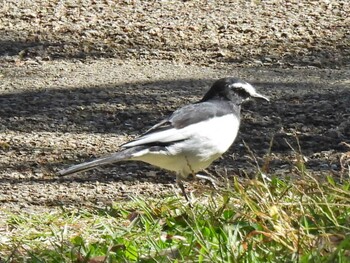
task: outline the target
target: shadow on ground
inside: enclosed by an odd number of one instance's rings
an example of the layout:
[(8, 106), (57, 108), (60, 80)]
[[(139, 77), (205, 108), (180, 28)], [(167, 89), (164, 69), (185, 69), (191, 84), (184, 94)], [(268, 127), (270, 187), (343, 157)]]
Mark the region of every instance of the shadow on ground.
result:
[[(26, 132), (103, 133), (119, 135), (126, 134), (138, 135), (145, 131), (153, 125), (178, 107), (194, 101), (202, 96), (202, 91), (198, 87), (210, 85), (214, 80), (181, 79), (174, 81), (163, 81), (134, 83), (130, 84), (126, 83), (108, 86), (65, 89), (60, 88), (40, 91), (27, 91), (19, 93), (12, 93), (0, 96), (1, 107), (0, 111), (1, 119), (0, 124), (3, 131)], [(262, 83), (252, 83), (271, 98), (271, 103), (260, 103), (253, 101), (247, 103), (242, 108), (243, 119), (239, 135), (234, 145), (228, 155), (233, 153), (246, 154), (246, 150), (241, 147), (243, 141), (256, 153), (261, 156), (267, 152), (273, 138), (272, 151), (276, 153), (286, 153), (292, 151), (291, 147), (298, 149), (297, 138), (304, 153), (310, 155), (327, 151), (340, 151), (345, 148), (338, 143), (350, 139), (349, 117), (350, 113), (350, 91), (345, 89), (327, 89), (316, 85), (309, 89), (309, 83), (285, 83), (266, 82)], [(12, 151), (30, 154), (40, 147), (31, 145), (23, 141), (1, 147), (3, 154)], [(28, 165), (41, 167), (35, 160), (24, 163), (11, 164), (12, 169), (25, 170)], [(82, 160), (94, 157), (87, 153), (77, 156)], [(10, 168), (8, 164), (2, 164), (2, 169)], [(49, 153), (55, 149), (40, 149)], [(55, 166), (51, 164), (46, 165), (48, 170)]]
[[(132, 46), (126, 43), (115, 44), (112, 40), (113, 45), (106, 44), (105, 42), (94, 39), (82, 44), (83, 40), (79, 39), (69, 42), (61, 39), (53, 40), (49, 40), (44, 41), (28, 40), (6, 40), (0, 41), (0, 61), (5, 62), (7, 61), (12, 62), (16, 60), (77, 60), (108, 58), (131, 59), (159, 59), (160, 54), (168, 59), (175, 60), (179, 55), (179, 50), (172, 50), (171, 48), (147, 45), (142, 40), (138, 46), (136, 41)], [(320, 68), (337, 68), (349, 65), (350, 59), (348, 37), (344, 36), (335, 43), (331, 40), (324, 39), (323, 42), (311, 47), (306, 51), (300, 51), (300, 47), (286, 44), (282, 46), (286, 51), (284, 55), (280, 54), (275, 54), (271, 51), (281, 49), (281, 43), (280, 39), (273, 39), (269, 41), (268, 46), (266, 43), (259, 46), (255, 43), (251, 47), (247, 45), (246, 49), (257, 50), (264, 50), (259, 53), (249, 54), (242, 54), (237, 50), (231, 50), (235, 57), (218, 55), (218, 47), (211, 50), (200, 46), (191, 48), (186, 47), (179, 48), (192, 55), (184, 55), (183, 59), (190, 61), (192, 60), (201, 63), (202, 56), (208, 56), (211, 64), (218, 62), (232, 63), (238, 65), (251, 64), (257, 62), (258, 66), (262, 64), (280, 66), (280, 65), (297, 66), (310, 66)], [(89, 47), (87, 52), (86, 45)], [(233, 49), (237, 48), (234, 44)], [(15, 31), (14, 35), (18, 35)]]

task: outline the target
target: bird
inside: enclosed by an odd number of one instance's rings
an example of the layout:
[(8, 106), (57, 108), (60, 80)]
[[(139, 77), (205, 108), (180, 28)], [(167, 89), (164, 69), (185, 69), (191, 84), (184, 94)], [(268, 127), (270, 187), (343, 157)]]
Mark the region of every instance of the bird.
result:
[(137, 138), (121, 145), (119, 151), (104, 157), (70, 167), (59, 171), (58, 175), (63, 176), (89, 170), (99, 166), (116, 163), (122, 161), (140, 161), (176, 173), (176, 182), (187, 201), (189, 200), (186, 194), (182, 181), (190, 175), (196, 175), (196, 173), (208, 167), (213, 161), (217, 159), (225, 153), (233, 143), (237, 136), (241, 120), (241, 104), (252, 98), (268, 101), (270, 99), (257, 92), (255, 88), (247, 82), (233, 77), (227, 77), (216, 80), (201, 100), (178, 109)]

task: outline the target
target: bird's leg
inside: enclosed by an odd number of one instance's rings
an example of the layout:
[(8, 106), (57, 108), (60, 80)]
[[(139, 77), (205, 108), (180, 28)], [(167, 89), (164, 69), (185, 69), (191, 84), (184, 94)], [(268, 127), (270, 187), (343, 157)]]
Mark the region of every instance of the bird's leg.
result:
[(190, 201), (185, 191), (185, 190), (182, 180), (181, 176), (178, 173), (176, 177), (176, 182), (179, 187), (181, 190), (182, 194), (185, 198), (188, 203), (190, 203)]

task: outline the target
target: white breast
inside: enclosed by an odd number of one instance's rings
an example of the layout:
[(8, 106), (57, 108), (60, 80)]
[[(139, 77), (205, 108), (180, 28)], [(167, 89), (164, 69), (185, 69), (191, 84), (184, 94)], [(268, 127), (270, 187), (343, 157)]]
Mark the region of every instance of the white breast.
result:
[(214, 118), (205, 121), (190, 125), (178, 131), (185, 140), (166, 147), (166, 150), (159, 152), (151, 152), (147, 149), (144, 150), (134, 155), (133, 160), (140, 160), (165, 169), (176, 172), (185, 177), (189, 174), (195, 173), (207, 167), (216, 159), (229, 149), (237, 135), (239, 127), (239, 119), (232, 114)]

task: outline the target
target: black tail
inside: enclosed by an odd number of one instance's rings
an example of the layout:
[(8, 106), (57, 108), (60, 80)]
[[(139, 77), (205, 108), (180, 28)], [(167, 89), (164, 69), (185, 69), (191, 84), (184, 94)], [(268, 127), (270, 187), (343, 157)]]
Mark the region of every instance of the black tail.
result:
[(63, 176), (75, 173), (89, 170), (94, 168), (98, 166), (109, 164), (125, 160), (127, 160), (132, 157), (132, 152), (133, 154), (136, 150), (132, 148), (119, 152), (115, 153), (109, 156), (100, 158), (92, 161), (76, 165), (73, 166), (66, 169), (61, 170), (57, 173), (61, 176)]

